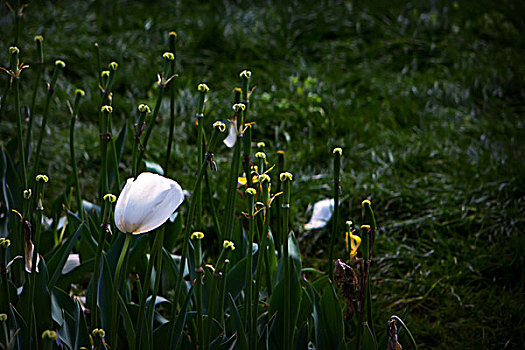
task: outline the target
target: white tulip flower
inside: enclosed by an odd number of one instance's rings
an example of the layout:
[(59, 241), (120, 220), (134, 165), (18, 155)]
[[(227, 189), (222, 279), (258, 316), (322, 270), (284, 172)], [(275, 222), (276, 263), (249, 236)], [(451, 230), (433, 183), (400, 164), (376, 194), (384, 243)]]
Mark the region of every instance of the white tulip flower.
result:
[(144, 172), (139, 175), (136, 179), (132, 178), (128, 179), (116, 203), (114, 219), (116, 225), (120, 231), (136, 235), (150, 231), (162, 225), (180, 205), (184, 199), (183, 191), (181, 187), (177, 182), (173, 180), (154, 173)]

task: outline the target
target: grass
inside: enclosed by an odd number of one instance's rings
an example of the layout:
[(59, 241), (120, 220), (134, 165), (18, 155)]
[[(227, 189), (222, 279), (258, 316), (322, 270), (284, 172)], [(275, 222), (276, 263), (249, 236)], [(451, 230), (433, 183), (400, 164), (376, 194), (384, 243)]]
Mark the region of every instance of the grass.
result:
[[(268, 149), (286, 149), (287, 168), (294, 173), (294, 205), (292, 218), (307, 265), (324, 269), (328, 255), (329, 227), (316, 233), (301, 230), (309, 215), (308, 205), (331, 196), (331, 159), (327, 156), (334, 146), (343, 148), (341, 234), (335, 256), (344, 257), (344, 220), (360, 221), (360, 203), (365, 197), (372, 200), (380, 229), (375, 245), (375, 262), (372, 267), (376, 319), (381, 330), (391, 314), (406, 315), (406, 322), (422, 348), (519, 348), (525, 341), (524, 262), (525, 184), (523, 119), (525, 82), (523, 4), (512, 1), (464, 3), (441, 1), (426, 4), (377, 1), (367, 3), (326, 1), (241, 3), (205, 3), (157, 1), (156, 5), (119, 1), (97, 10), (98, 2), (31, 3), (24, 13), (20, 50), (24, 62), (31, 65), (36, 59), (32, 37), (43, 34), (46, 59), (45, 74), (50, 75), (55, 57), (66, 61), (65, 78), (58, 81), (44, 145), (47, 156), (43, 161), (52, 180), (59, 182), (69, 173), (67, 141), (69, 117), (65, 102), (79, 86), (87, 91), (77, 126), (77, 158), (83, 192), (95, 203), (98, 156), (97, 111), (99, 101), (93, 43), (99, 42), (104, 63), (115, 59), (120, 65), (114, 88), (114, 122), (118, 129), (135, 117), (138, 103), (154, 104), (156, 75), (162, 65), (161, 53), (166, 51), (169, 30), (178, 31), (177, 121), (171, 174), (186, 189), (192, 185), (196, 156), (193, 117), (197, 84), (204, 81), (211, 88), (207, 114), (212, 121), (230, 114), (233, 87), (242, 68), (252, 69), (253, 99), (254, 141), (265, 141)], [(150, 141), (150, 160), (163, 164), (169, 112), (167, 102), (161, 111), (159, 129)], [(214, 184), (225, 180), (228, 172), (225, 156), (231, 152), (222, 146), (215, 154), (219, 172), (211, 178)], [(17, 126), (9, 108), (1, 118), (1, 139), (5, 146)], [(2, 7), (0, 29), (6, 34), (14, 26), (7, 9)], [(0, 40), (3, 66), (8, 65), (9, 35)], [(29, 89), (35, 71), (23, 72), (22, 89)], [(49, 186), (46, 192), (53, 199), (65, 190)], [(129, 169), (130, 159), (123, 159), (121, 166)], [(29, 104), (30, 94), (25, 94), (23, 105)], [(268, 152), (271, 163), (277, 156)], [(217, 198), (225, 197), (218, 188)]]

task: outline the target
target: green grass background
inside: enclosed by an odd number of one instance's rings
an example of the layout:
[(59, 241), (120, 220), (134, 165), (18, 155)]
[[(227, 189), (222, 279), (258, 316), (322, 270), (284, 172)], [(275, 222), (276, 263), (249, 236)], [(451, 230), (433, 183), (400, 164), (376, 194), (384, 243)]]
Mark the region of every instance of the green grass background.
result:
[[(327, 271), (328, 229), (305, 232), (302, 227), (309, 217), (309, 204), (331, 196), (331, 149), (343, 147), (342, 209), (341, 232), (335, 256), (345, 258), (343, 235), (345, 219), (361, 222), (360, 202), (364, 199), (372, 200), (379, 226), (372, 268), (376, 327), (385, 327), (390, 314), (404, 315), (421, 348), (478, 349), (520, 348), (525, 342), (525, 240), (523, 232), (525, 221), (525, 78), (525, 3), (518, 1), (287, 1), (223, 2), (215, 1), (114, 1), (76, 1), (30, 2), (24, 13), (20, 46), (22, 61), (31, 65), (36, 61), (33, 35), (43, 34), (46, 61), (45, 74), (50, 75), (56, 58), (67, 62), (64, 76), (59, 79), (46, 132), (44, 164), (52, 181), (48, 192), (52, 199), (67, 190), (64, 185), (70, 173), (68, 139), (69, 117), (66, 102), (78, 87), (86, 90), (77, 125), (77, 157), (84, 197), (95, 202), (99, 160), (97, 127), (99, 95), (93, 43), (100, 44), (103, 65), (115, 59), (119, 64), (113, 95), (115, 132), (127, 121), (132, 124), (139, 102), (154, 105), (156, 73), (160, 72), (170, 30), (178, 33), (177, 122), (170, 174), (185, 188), (191, 188), (196, 160), (194, 109), (197, 83), (204, 82), (211, 88), (206, 116), (211, 120), (231, 116), (232, 88), (239, 83), (238, 73), (248, 67), (253, 73), (251, 120), (256, 122), (253, 141), (266, 141), (270, 161), (275, 161), (274, 150), (285, 149), (287, 168), (294, 173), (294, 222), (306, 265)], [(168, 104), (166, 99), (150, 145), (149, 159), (163, 164), (168, 123)], [(13, 16), (3, 3), (0, 12), (0, 64), (8, 67), (8, 48), (12, 43)], [(227, 177), (230, 150), (222, 147), (215, 153), (219, 171), (213, 178), (219, 199), (226, 194), (221, 182)], [(11, 103), (4, 100), (5, 112), (0, 121), (0, 143), (5, 145), (13, 136), (16, 125)], [(23, 105), (29, 105), (35, 72), (30, 69), (22, 73)], [(131, 135), (121, 173), (129, 174)], [(42, 102), (36, 111), (37, 122), (42, 112)], [(44, 101), (43, 88), (38, 99)]]

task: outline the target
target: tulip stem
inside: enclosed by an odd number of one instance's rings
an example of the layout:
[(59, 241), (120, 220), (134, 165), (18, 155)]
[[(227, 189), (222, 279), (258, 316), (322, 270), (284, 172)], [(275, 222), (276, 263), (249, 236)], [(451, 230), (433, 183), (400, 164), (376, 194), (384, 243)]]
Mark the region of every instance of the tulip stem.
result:
[(112, 341), (110, 346), (114, 349), (117, 349), (118, 339), (119, 317), (119, 310), (118, 297), (120, 282), (120, 273), (121, 269), (124, 259), (127, 255), (132, 236), (131, 234), (125, 234), (125, 240), (116, 266), (113, 284), (112, 308), (111, 337)]
[[(149, 340), (151, 341), (154, 339), (150, 336), (153, 332), (153, 315), (155, 308), (156, 297), (158, 292), (159, 287), (162, 273), (162, 251), (164, 239), (165, 231), (165, 226), (162, 226), (159, 233), (157, 234), (154, 242), (153, 253), (154, 255), (149, 259), (155, 259), (156, 263), (155, 269), (156, 269), (155, 279), (153, 287), (151, 299), (147, 311), (147, 321), (148, 323), (146, 329), (147, 335)], [(153, 344), (150, 344), (150, 348), (153, 348)], [(147, 292), (148, 287), (149, 286), (145, 286)], [(144, 287), (143, 289), (143, 296), (144, 294)]]

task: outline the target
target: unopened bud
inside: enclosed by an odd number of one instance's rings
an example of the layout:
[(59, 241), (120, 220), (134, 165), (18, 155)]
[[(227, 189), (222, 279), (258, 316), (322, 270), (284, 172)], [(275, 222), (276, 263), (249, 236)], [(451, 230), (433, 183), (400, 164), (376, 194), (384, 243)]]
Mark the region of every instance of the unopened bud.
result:
[(242, 78), (249, 79), (251, 76), (251, 71), (247, 70), (243, 70), (240, 74), (241, 79)]
[(283, 182), (287, 180), (291, 181), (293, 179), (293, 175), (289, 172), (285, 172), (280, 174), (280, 181)]
[(45, 330), (42, 334), (42, 338), (43, 340), (56, 341), (58, 337), (57, 333), (55, 331), (51, 330)]
[(226, 128), (226, 126), (223, 122), (219, 121), (216, 121), (213, 125), (213, 127), (218, 129), (220, 132), (224, 132)]
[(9, 49), (9, 53), (12, 55), (19, 54), (19, 50), (18, 47), (14, 46), (11, 46)]
[(55, 66), (59, 68), (63, 68), (62, 69), (66, 67), (66, 65), (64, 61), (60, 60), (56, 60), (55, 62)]
[(48, 176), (46, 175), (41, 174), (36, 176), (36, 180), (37, 182), (41, 182), (41, 181), (45, 183), (47, 183), (49, 180)]
[(371, 206), (371, 204), (370, 200), (363, 200), (362, 203), (362, 207), (365, 207), (365, 205)]
[(151, 111), (149, 106), (145, 104), (140, 104), (138, 107), (139, 112), (144, 113), (150, 113)]
[(8, 316), (6, 315), (8, 314), (2, 313), (0, 315), (0, 322), (4, 322), (7, 321)]
[(109, 77), (110, 73), (110, 72), (109, 70), (105, 70), (101, 72), (101, 77)]
[(169, 61), (173, 61), (175, 58), (174, 54), (171, 52), (166, 52), (161, 56), (165, 59)]
[(333, 154), (334, 154), (338, 153), (340, 157), (342, 154), (342, 149), (338, 147), (333, 149)]
[(257, 152), (255, 155), (256, 158), (259, 158), (266, 159), (266, 154), (263, 152)]
[(42, 42), (44, 39), (42, 35), (37, 35), (34, 37), (34, 41), (37, 42)]
[(254, 196), (256, 194), (256, 190), (253, 188), (247, 188), (245, 192), (250, 195)]
[(270, 182), (271, 180), (269, 175), (265, 174), (262, 174), (258, 176), (258, 179), (259, 183)]
[(169, 35), (170, 37), (174, 37), (177, 38), (177, 33), (174, 31), (170, 32)]
[(361, 225), (360, 229), (363, 230), (367, 229), (365, 230), (370, 230), (371, 226), (370, 228), (370, 225)]
[(258, 142), (257, 145), (258, 148), (264, 148), (265, 147), (265, 143), (263, 142)]
[(106, 105), (102, 106), (101, 111), (101, 112), (106, 113), (112, 113), (113, 110), (112, 107), (113, 106)]
[(81, 96), (81, 97), (85, 96), (85, 91), (81, 89), (76, 89), (75, 92), (75, 94)]
[(7, 249), (10, 245), (11, 243), (9, 239), (3, 239), (0, 243), (0, 247), (5, 248), (3, 249)]
[(206, 84), (202, 83), (198, 85), (197, 89), (200, 93), (201, 92), (207, 93), (209, 91), (209, 87)]
[(231, 241), (225, 240), (223, 243), (223, 248), (226, 249), (231, 249), (232, 251), (235, 250), (235, 247), (233, 242)]
[(245, 110), (246, 106), (242, 103), (236, 103), (238, 104), (234, 104), (232, 108), (236, 113), (240, 108), (243, 112)]
[(202, 232), (196, 231), (198, 232), (193, 232), (190, 238), (193, 240), (195, 239), (200, 240), (204, 238), (204, 233)]
[(23, 195), (24, 199), (30, 199), (31, 195), (32, 195), (32, 193), (31, 189), (27, 189), (23, 191)]
[(95, 337), (104, 338), (105, 336), (105, 331), (102, 329), (96, 328), (92, 331), (92, 335)]
[(104, 195), (103, 199), (106, 201), (108, 201), (110, 203), (114, 203), (116, 201), (117, 197), (115, 195), (111, 194), (107, 193), (109, 194)]
[(116, 71), (118, 68), (118, 63), (114, 61), (111, 62), (111, 64), (110, 62), (108, 66), (111, 70)]

